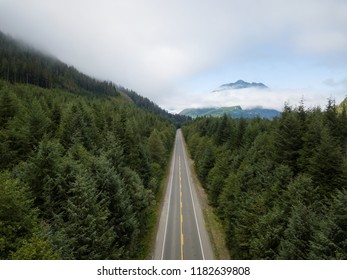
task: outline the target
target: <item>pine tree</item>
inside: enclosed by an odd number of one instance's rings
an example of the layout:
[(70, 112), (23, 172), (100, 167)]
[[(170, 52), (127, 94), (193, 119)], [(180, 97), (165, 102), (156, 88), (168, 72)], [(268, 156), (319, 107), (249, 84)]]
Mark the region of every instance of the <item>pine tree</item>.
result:
[(67, 251), (71, 254), (63, 257), (78, 259), (107, 259), (111, 257), (109, 249), (114, 240), (113, 228), (109, 224), (108, 220), (110, 214), (103, 199), (99, 199), (99, 195), (95, 187), (95, 182), (87, 175), (85, 171), (80, 170), (75, 176), (68, 193), (69, 197), (64, 208), (64, 217), (58, 217), (57, 224), (59, 234), (65, 237)]
[(320, 186), (319, 191), (322, 197), (330, 196), (335, 190), (347, 185), (346, 166), (341, 156), (342, 152), (340, 146), (336, 143), (336, 139), (330, 136), (328, 129), (323, 128), (321, 132), (321, 136), (319, 145), (315, 149), (311, 159), (310, 160), (309, 172), (312, 176), (314, 183), (318, 186)]
[(342, 191), (338, 191), (330, 203), (329, 207), (324, 208), (326, 215), (325, 217), (321, 219), (320, 224), (319, 230), (315, 231), (313, 242), (312, 240), (311, 246), (310, 259), (335, 259), (346, 260), (347, 258), (347, 193), (346, 189)]
[(5, 128), (8, 121), (12, 119), (15, 115), (17, 111), (18, 103), (19, 102), (15, 95), (11, 92), (5, 87), (5, 88), (1, 89), (0, 92), (0, 129)]
[(299, 202), (292, 209), (291, 215), (288, 221), (288, 226), (284, 233), (284, 237), (280, 245), (279, 257), (280, 259), (295, 260), (308, 259), (310, 251), (310, 244), (313, 239), (313, 235), (316, 229), (317, 225), (317, 218), (314, 213), (310, 208)]
[(286, 229), (285, 229), (283, 238), (280, 245), (279, 256), (280, 259), (309, 259), (311, 244), (314, 234), (318, 229), (319, 216), (322, 206), (317, 189), (311, 177), (305, 174), (301, 174), (296, 177), (294, 181), (290, 183), (286, 192), (283, 197), (284, 210), (289, 216)]
[(230, 141), (231, 137), (231, 132), (229, 127), (228, 118), (226, 114), (224, 114), (220, 121), (218, 123), (218, 129), (217, 127), (215, 142), (217, 146), (219, 146)]
[(230, 156), (228, 152), (223, 150), (217, 158), (214, 166), (209, 172), (207, 180), (208, 192), (210, 201), (213, 206), (218, 206), (218, 203), (219, 197), (224, 187), (224, 181), (227, 177), (229, 173), (229, 166)]
[(279, 121), (279, 124), (276, 132), (275, 133), (275, 154), (276, 158), (279, 163), (287, 165), (291, 167), (295, 173), (299, 173), (298, 164), (298, 160), (300, 156), (300, 151), (303, 146), (303, 137), (304, 131), (301, 120), (299, 118), (297, 113), (292, 111), (292, 108), (286, 107)]
[(152, 161), (157, 163), (160, 164), (164, 163), (165, 157), (165, 148), (162, 141), (160, 136), (157, 130), (155, 129), (154, 129), (148, 139), (148, 143), (147, 145), (149, 153), (149, 155)]
[(41, 210), (41, 214), (44, 219), (49, 220), (53, 218), (54, 214), (61, 211), (62, 205), (67, 198), (66, 191), (63, 187), (63, 183), (64, 179), (62, 175), (63, 154), (64, 150), (61, 144), (56, 140), (49, 140), (48, 138), (44, 138), (39, 144), (37, 152), (27, 161), (18, 168), (17, 172), (22, 181), (28, 184), (34, 196), (34, 200), (35, 206)]
[(32, 206), (32, 200), (30, 197), (30, 193), (27, 187), (18, 180), (11, 177), (10, 173), (8, 171), (0, 173), (0, 259), (9, 259), (12, 252), (14, 252), (19, 248), (20, 248), (23, 242), (31, 237), (37, 225), (37, 211)]

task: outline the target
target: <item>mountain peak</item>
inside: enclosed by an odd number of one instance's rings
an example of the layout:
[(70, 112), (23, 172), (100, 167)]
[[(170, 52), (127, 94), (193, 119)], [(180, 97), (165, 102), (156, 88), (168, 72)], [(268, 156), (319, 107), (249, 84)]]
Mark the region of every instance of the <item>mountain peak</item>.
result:
[(216, 91), (220, 91), (232, 89), (240, 89), (249, 88), (264, 89), (268, 89), (268, 88), (265, 84), (261, 83), (252, 82), (250, 83), (242, 80), (238, 80), (234, 83), (229, 83), (221, 85)]
[(219, 107), (197, 108), (191, 108), (185, 109), (178, 114), (188, 116), (194, 118), (201, 116), (207, 116), (220, 117), (226, 114), (227, 115), (234, 118), (254, 118), (259, 117), (261, 118), (272, 119), (279, 116), (280, 112), (276, 110), (272, 109), (267, 109), (258, 107), (251, 109), (242, 109), (241, 106), (233, 106), (229, 107)]

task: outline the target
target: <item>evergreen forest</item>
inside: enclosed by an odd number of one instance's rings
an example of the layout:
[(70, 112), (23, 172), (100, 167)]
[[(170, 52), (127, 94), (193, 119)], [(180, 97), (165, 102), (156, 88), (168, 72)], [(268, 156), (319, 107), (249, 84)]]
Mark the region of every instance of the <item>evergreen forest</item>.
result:
[(36, 51), (0, 33), (0, 156), (0, 259), (142, 259), (147, 257), (149, 242), (155, 223), (159, 192), (164, 177), (176, 130), (172, 120), (176, 116), (170, 115), (153, 104), (146, 107), (133, 101), (135, 94), (131, 97), (111, 83), (99, 81), (85, 75), (57, 60)]
[(225, 115), (221, 117), (198, 117), (193, 121), (188, 117), (170, 114), (149, 100), (126, 88), (90, 77), (53, 57), (42, 53), (0, 32), (0, 259), (143, 259), (147, 257), (156, 221), (158, 208), (177, 128), (181, 126), (198, 176), (208, 195), (209, 201), (220, 219), (226, 234), (226, 242), (232, 259), (347, 259), (347, 111), (346, 100), (339, 107), (330, 98), (325, 108), (306, 108), (303, 102), (294, 107), (285, 104), (282, 114), (272, 120), (258, 118), (250, 119), (235, 119)]
[(233, 119), (225, 115), (220, 118), (200, 117), (183, 129), (184, 134), (194, 161), (197, 174), (208, 195), (210, 204), (213, 206), (225, 229), (227, 245), (232, 259), (347, 259), (347, 119), (346, 108), (336, 106), (334, 100), (328, 100), (325, 108), (305, 108), (303, 102), (295, 107), (285, 105), (282, 115), (272, 121), (264, 119)]

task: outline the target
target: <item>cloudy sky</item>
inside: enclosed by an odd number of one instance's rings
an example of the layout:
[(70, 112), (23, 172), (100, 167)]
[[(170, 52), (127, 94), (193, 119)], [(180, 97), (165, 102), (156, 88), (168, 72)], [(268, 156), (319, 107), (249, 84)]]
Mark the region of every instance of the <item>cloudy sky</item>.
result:
[[(302, 97), (308, 106), (320, 105), (324, 107), (328, 98), (333, 97), (338, 104), (347, 94), (347, 0), (342, 0), (0, 0), (0, 30), (22, 40), (55, 56), (85, 73), (104, 80), (110, 80), (125, 87), (130, 88), (149, 98), (167, 110), (180, 110), (187, 107), (240, 105), (244, 107), (260, 106), (281, 109), (285, 101), (295, 105)], [(251, 82), (261, 82), (270, 87), (270, 91), (247, 90), (211, 93), (222, 84), (233, 82), (240, 79)]]

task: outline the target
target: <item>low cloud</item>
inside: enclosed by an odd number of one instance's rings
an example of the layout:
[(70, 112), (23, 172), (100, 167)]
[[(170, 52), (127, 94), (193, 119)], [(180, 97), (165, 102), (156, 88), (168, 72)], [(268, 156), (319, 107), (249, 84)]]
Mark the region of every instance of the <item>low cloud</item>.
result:
[[(101, 79), (106, 79), (134, 90), (167, 108), (171, 108), (185, 101), (185, 106), (203, 103), (238, 103), (248, 105), (248, 101), (241, 95), (214, 96), (210, 93), (203, 94), (185, 89), (183, 85), (190, 80), (197, 80), (206, 73), (216, 78), (222, 69), (228, 69), (235, 74), (242, 65), (250, 64), (260, 66), (249, 68), (249, 75), (256, 78), (265, 65), (272, 70), (274, 64), (281, 65), (277, 72), (278, 84), (287, 80), (287, 68), (300, 62), (313, 61), (311, 69), (305, 73), (297, 69), (297, 73), (290, 77), (293, 81), (293, 88), (297, 88), (295, 81), (302, 80), (307, 75), (312, 75), (318, 65), (328, 73), (334, 72), (335, 66), (346, 71), (347, 57), (347, 2), (339, 0), (258, 0), (202, 0), (150, 0), (146, 1), (138, 0), (121, 1), (117, 0), (29, 0), (24, 5), (22, 0), (0, 0), (0, 27), (2, 31), (13, 35), (56, 56), (63, 61), (76, 67), (85, 73)], [(274, 90), (265, 97), (260, 94), (248, 93), (255, 100), (280, 109), (286, 100), (297, 94), (311, 99), (306, 92), (298, 93)], [(274, 73), (269, 73), (266, 77), (262, 76), (263, 81), (274, 79)], [(235, 80), (246, 78), (241, 75), (235, 76)], [(312, 93), (314, 100), (318, 94)], [(181, 96), (181, 100), (173, 100)]]
[[(187, 108), (186, 104), (190, 104), (189, 108), (223, 107), (240, 105), (244, 109), (259, 107), (270, 109), (283, 110), (285, 104), (289, 104), (291, 106), (298, 106), (302, 99), (306, 108), (320, 107), (324, 109), (329, 98), (335, 99), (337, 104), (344, 99), (344, 92), (340, 91), (335, 91), (334, 95), (329, 91), (321, 91), (309, 89), (295, 90), (274, 90), (244, 89), (240, 89), (238, 90), (228, 90), (215, 92), (197, 93), (189, 94), (182, 92), (176, 94), (176, 98), (164, 101), (162, 105), (167, 108), (171, 108), (172, 111), (179, 112), (186, 108)], [(180, 102), (180, 98), (186, 98)]]

